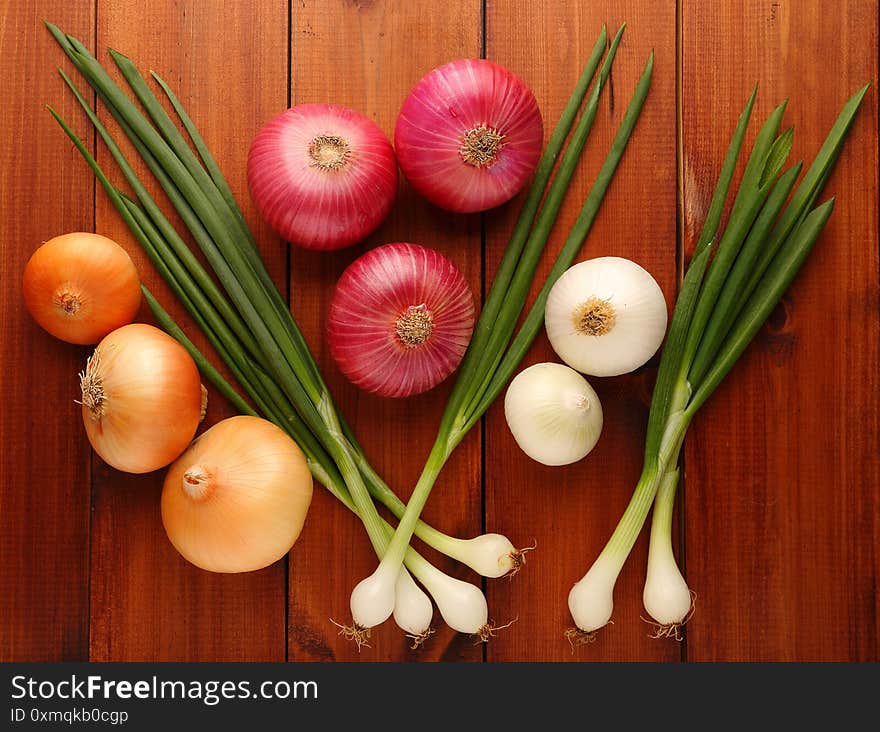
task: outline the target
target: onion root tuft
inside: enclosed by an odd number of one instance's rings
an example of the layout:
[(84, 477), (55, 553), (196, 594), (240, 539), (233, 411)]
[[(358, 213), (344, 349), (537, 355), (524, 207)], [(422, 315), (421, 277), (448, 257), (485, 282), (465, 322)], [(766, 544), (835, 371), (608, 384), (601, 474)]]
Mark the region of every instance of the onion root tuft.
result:
[(574, 653), (576, 647), (591, 644), (596, 641), (597, 631), (584, 631), (576, 627), (573, 627), (566, 630), (564, 634), (565, 637), (569, 642)]
[(535, 549), (536, 549), (537, 544), (536, 540), (533, 540), (533, 544), (516, 550), (508, 554), (511, 560), (511, 568), (505, 576), (509, 579), (512, 579), (522, 568), (526, 562), (526, 553)]
[(490, 623), (484, 624), (477, 632), (473, 634), (477, 639), (474, 644), (485, 643), (495, 636), (497, 631), (505, 629), (514, 624), (518, 619), (518, 617), (505, 624), (498, 626), (494, 626)]
[(349, 626), (340, 624), (331, 618), (331, 622), (340, 629), (338, 634), (343, 636), (348, 641), (352, 641), (356, 644), (358, 652), (364, 647), (369, 648), (371, 647), (368, 642), (370, 638), (370, 629), (355, 623)]
[(97, 349), (87, 360), (86, 369), (79, 374), (82, 400), (77, 402), (87, 408), (92, 419), (97, 422), (106, 414), (105, 397), (102, 375), (100, 369), (100, 353)]
[(412, 642), (409, 649), (416, 651), (420, 649), (430, 636), (434, 634), (435, 630), (430, 627), (420, 634), (405, 634)]

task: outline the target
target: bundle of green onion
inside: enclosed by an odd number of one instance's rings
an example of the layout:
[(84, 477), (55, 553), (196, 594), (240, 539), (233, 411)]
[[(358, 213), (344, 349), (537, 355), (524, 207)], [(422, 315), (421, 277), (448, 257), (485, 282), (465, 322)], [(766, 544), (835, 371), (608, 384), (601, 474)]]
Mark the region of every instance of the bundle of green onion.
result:
[[(47, 28), (117, 122), (164, 191), (216, 275), (217, 285), (156, 204), (110, 135), (71, 80), (60, 73), (94, 125), (134, 194), (130, 197), (111, 182), (86, 147), (54, 110), (50, 111), (83, 155), (126, 224), (255, 406), (251, 407), (205, 358), (146, 289), (144, 294), (159, 323), (188, 349), (207, 378), (245, 414), (259, 413), (284, 429), (303, 449), (314, 477), (360, 518), (381, 562), (371, 581), (360, 583), (352, 595), (353, 627), (343, 629), (360, 644), (371, 628), (394, 614), (395, 621), (419, 643), (430, 631), (432, 605), (413, 577), (430, 593), (449, 626), (487, 639), (491, 634), (484, 594), (477, 586), (443, 574), (408, 546), (413, 533), (432, 547), (487, 576), (498, 577), (518, 567), (522, 555), (500, 534), (487, 534), (466, 540), (448, 536), (417, 520), (424, 501), (445, 460), (505, 385), (540, 327), (547, 290), (575, 257), (592, 223), (647, 95), (653, 61), (649, 60), (603, 168), (538, 300), (517, 337), (510, 340), (542, 251), (593, 122), (623, 29), (615, 37), (549, 188), (551, 174), (607, 46), (604, 28), (546, 149), (486, 303), (421, 480), (407, 508), (372, 469), (348, 426), (338, 413), (307, 344), (261, 260), (255, 242), (228, 185), (190, 118), (166, 83), (154, 74), (189, 137), (193, 150), (130, 60), (115, 51), (110, 54), (149, 118), (123, 92), (81, 42), (48, 23)], [(396, 532), (378, 515), (375, 499), (402, 521)]]
[[(513, 335), (540, 258), (581, 151), (594, 120), (600, 95), (624, 30), (624, 25), (615, 35), (592, 92), (542, 207), (536, 212), (564, 135), (558, 129), (552, 137), (520, 214), (485, 303), (442, 418), (436, 439), (388, 549), (376, 571), (357, 586), (353, 594), (353, 605), (359, 593), (369, 596), (398, 572), (422, 510), (443, 467), (454, 449), (479, 420), (510, 379), (543, 324), (545, 303), (553, 284), (571, 264), (587, 236), (635, 125), (649, 90), (653, 67), (653, 52), (648, 59), (605, 161), (583, 206), (543, 286), (517, 334)], [(522, 551), (498, 558), (503, 565), (514, 572), (522, 562)], [(604, 28), (585, 71), (591, 73), (604, 45)]]
[(586, 574), (570, 591), (569, 607), (578, 629), (569, 637), (587, 640), (612, 617), (614, 584), (653, 503), (654, 507), (644, 599), (645, 608), (656, 623), (655, 635), (679, 638), (679, 629), (692, 610), (692, 595), (676, 564), (671, 543), (672, 512), (679, 473), (678, 461), (684, 438), (693, 417), (726, 376), (783, 295), (821, 233), (833, 209), (834, 198), (813, 207), (831, 172), (868, 85), (846, 102), (816, 158), (789, 199), (803, 164), (799, 162), (780, 174), (792, 147), (793, 130), (778, 131), (786, 103), (774, 109), (758, 134), (748, 160), (723, 233), (717, 231), (756, 95), (756, 88), (741, 115), (727, 153), (706, 220), (680, 290), (661, 359), (649, 415), (643, 471), (630, 502), (607, 545)]

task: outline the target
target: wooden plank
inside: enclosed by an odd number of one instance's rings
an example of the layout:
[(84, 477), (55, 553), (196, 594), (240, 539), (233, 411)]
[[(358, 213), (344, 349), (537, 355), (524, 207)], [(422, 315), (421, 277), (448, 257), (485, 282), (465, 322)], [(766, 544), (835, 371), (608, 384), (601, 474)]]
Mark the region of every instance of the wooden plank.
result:
[[(400, 105), (417, 80), (435, 66), (455, 58), (479, 56), (481, 38), (480, 0), (453, 0), (444, 3), (366, 2), (301, 0), (292, 4), (292, 103), (331, 102), (351, 106), (370, 116), (391, 136)], [(409, 241), (438, 249), (458, 264), (478, 295), (481, 275), (480, 224), (479, 216), (454, 216), (437, 210), (418, 198), (402, 181), (398, 201), (388, 221), (365, 243), (333, 254), (291, 249), (291, 304), (342, 411), (352, 423), (376, 469), (404, 496), (408, 496), (431, 444), (450, 385), (446, 383), (425, 394), (403, 401), (367, 396), (347, 382), (329, 356), (324, 335), (325, 316), (333, 285), (346, 266), (369, 247), (393, 241)], [(290, 660), (411, 660), (480, 660), (481, 651), (469, 638), (450, 632), (436, 614), (437, 632), (417, 656), (407, 648), (407, 639), (390, 621), (374, 632), (370, 648), (359, 653), (337, 633), (328, 618), (347, 622), (351, 587), (375, 568), (376, 561), (360, 523), (324, 491), (318, 491), (303, 534), (292, 555), (290, 574), (289, 650)], [(447, 532), (461, 536), (478, 534), (481, 526), (480, 455), (479, 435), (475, 433), (456, 451), (427, 506), (425, 518)], [(475, 579), (468, 571), (444, 561), (437, 565), (464, 578)]]
[[(835, 211), (810, 260), (748, 352), (698, 418), (689, 437), (686, 456), (687, 575), (697, 595), (697, 612), (688, 626), (687, 649), (690, 660), (877, 660), (879, 638), (877, 604), (880, 477), (878, 426), (880, 383), (878, 372), (877, 92), (873, 87), (866, 98), (824, 197), (836, 195)], [(812, 160), (844, 100), (866, 82), (877, 80), (877, 4), (871, 0), (847, 0), (835, 4), (833, 12), (817, 1), (710, 4), (682, 1), (683, 196), (686, 243), (691, 248), (737, 115), (756, 80), (760, 86), (754, 117), (761, 121), (782, 98), (790, 98), (785, 123), (796, 127), (792, 160)], [(752, 140), (760, 121), (753, 121)]]
[(92, 226), (93, 188), (90, 175), (44, 106), (48, 101), (81, 132), (88, 124), (76, 111), (76, 102), (65, 95), (55, 66), (71, 70), (41, 20), (47, 17), (92, 43), (94, 8), (92, 3), (27, 2), (6, 5), (0, 19), (0, 42), (18, 51), (0, 58), (7, 98), (0, 109), (0, 128), (5, 143), (0, 150), (0, 212), (4, 232), (0, 242), (0, 312), (0, 360), (4, 367), (0, 376), (0, 438), (5, 446), (0, 461), (0, 588), (0, 661), (73, 661), (87, 658), (89, 490), (88, 448), (76, 399), (77, 373), (87, 349), (60, 342), (40, 329), (26, 311), (19, 286), (26, 262), (41, 242), (70, 231), (89, 231)]
[[(279, 562), (260, 572), (241, 575), (207, 574), (184, 561), (167, 540), (160, 520), (159, 497), (164, 471), (137, 478), (112, 471), (95, 458), (93, 485), (91, 660), (284, 660), (286, 562)], [(267, 243), (262, 252), (270, 270), (283, 287), (286, 274), (286, 253), (258, 223), (247, 192), (245, 166), (249, 142), (264, 119), (284, 108), (287, 94), (287, 6), (280, 2), (226, 3), (102, 1), (98, 9), (98, 57), (112, 65), (106, 54), (109, 45), (129, 55), (144, 73), (153, 68), (172, 85), (203, 134), (261, 240)], [(96, 229), (120, 240), (132, 251), (144, 279), (175, 317), (184, 313), (146, 261), (104, 194), (97, 196)], [(210, 394), (207, 426), (231, 414), (231, 409), (218, 395)], [(196, 343), (204, 344), (196, 327), (183, 320)], [(100, 159), (110, 165), (110, 156), (101, 150)]]
[[(570, 588), (586, 571), (615, 527), (639, 475), (650, 391), (656, 363), (628, 375), (611, 379), (589, 378), (602, 401), (605, 423), (598, 447), (583, 461), (564, 468), (548, 468), (531, 461), (516, 446), (505, 423), (501, 398), (486, 416), (486, 527), (504, 532), (518, 545), (537, 544), (524, 569), (510, 581), (490, 582), (490, 605), (500, 623), (516, 617), (517, 623), (488, 644), (489, 661), (628, 660), (678, 660), (681, 651), (677, 643), (650, 641), (646, 626), (639, 620), (647, 541), (640, 539), (616, 586), (614, 624), (603, 630), (593, 645), (573, 653), (563, 634), (572, 624), (566, 601)], [(652, 87), (631, 142), (580, 258), (614, 255), (635, 260), (655, 276), (672, 304), (675, 288), (675, 106), (675, 8), (671, 4), (626, 2), (513, 2), (496, 0), (487, 6), (487, 55), (520, 75), (536, 93), (544, 116), (546, 136), (552, 131), (603, 23), (608, 23), (609, 39), (623, 21), (629, 22), (592, 133), (536, 280), (542, 282), (576, 217), (608, 149), (651, 48), (656, 54)], [(488, 215), (486, 267), (491, 272), (500, 260), (517, 208), (515, 204)], [(542, 332), (522, 365), (557, 360)]]

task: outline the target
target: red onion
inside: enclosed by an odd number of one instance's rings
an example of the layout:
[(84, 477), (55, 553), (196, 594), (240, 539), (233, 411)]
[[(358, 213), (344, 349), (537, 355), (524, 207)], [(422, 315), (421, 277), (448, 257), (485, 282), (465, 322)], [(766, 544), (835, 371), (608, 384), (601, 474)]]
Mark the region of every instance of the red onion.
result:
[(421, 393), (437, 385), (457, 367), (468, 345), (474, 324), (474, 301), (467, 282), (455, 264), (434, 250), (408, 243), (392, 243), (371, 250), (352, 263), (341, 276), (331, 301), (328, 318), (328, 335), (331, 352), (340, 369), (353, 383), (366, 390), (383, 396), (400, 397)]
[(444, 209), (465, 213), (486, 210), (506, 202), (522, 189), (537, 165), (543, 145), (543, 122), (535, 97), (522, 80), (500, 65), (483, 59), (463, 59), (448, 63), (433, 70), (420, 80), (404, 102), (395, 128), (395, 148), (402, 171), (413, 187), (427, 199)]
[(397, 189), (397, 168), (393, 150), (387, 137), (373, 121), (355, 110), (331, 104), (302, 104), (291, 108), (269, 121), (260, 131), (252, 143), (247, 164), (247, 176), (253, 198), (262, 215), (275, 230), (287, 240), (307, 248), (324, 250), (337, 249), (356, 243), (375, 231), (390, 212)]

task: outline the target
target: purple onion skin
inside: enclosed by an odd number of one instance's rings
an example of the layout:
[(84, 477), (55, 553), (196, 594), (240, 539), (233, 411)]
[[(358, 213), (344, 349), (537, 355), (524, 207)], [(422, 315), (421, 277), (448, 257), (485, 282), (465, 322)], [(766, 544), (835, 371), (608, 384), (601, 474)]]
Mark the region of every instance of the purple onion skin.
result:
[[(543, 122), (535, 96), (521, 79), (499, 64), (484, 59), (463, 59), (450, 62), (431, 71), (418, 82), (403, 104), (396, 125), (394, 139), (397, 156), (403, 174), (415, 190), (438, 207), (458, 213), (470, 213), (487, 210), (507, 202), (523, 188), (536, 168), (543, 147)], [(462, 146), (469, 131), (485, 126), (501, 137), (494, 161), (477, 165), (467, 162)]]
[[(303, 104), (292, 107), (271, 120), (259, 131), (250, 148), (247, 165), (248, 182), (252, 197), (261, 214), (274, 230), (286, 240), (308, 249), (335, 250), (357, 243), (375, 231), (390, 213), (397, 192), (398, 174), (393, 148), (383, 131), (371, 120), (359, 112), (342, 106), (326, 104)], [(341, 160), (321, 161), (314, 152), (316, 141), (338, 139)]]
[(407, 243), (391, 243), (371, 250), (353, 262), (342, 275), (333, 294), (328, 315), (328, 338), (331, 354), (339, 367), (349, 380), (366, 391), (386, 397), (406, 397), (429, 390), (449, 376), (460, 363), (469, 342), (474, 326), (474, 299), (467, 282), (457, 266), (434, 249)]

